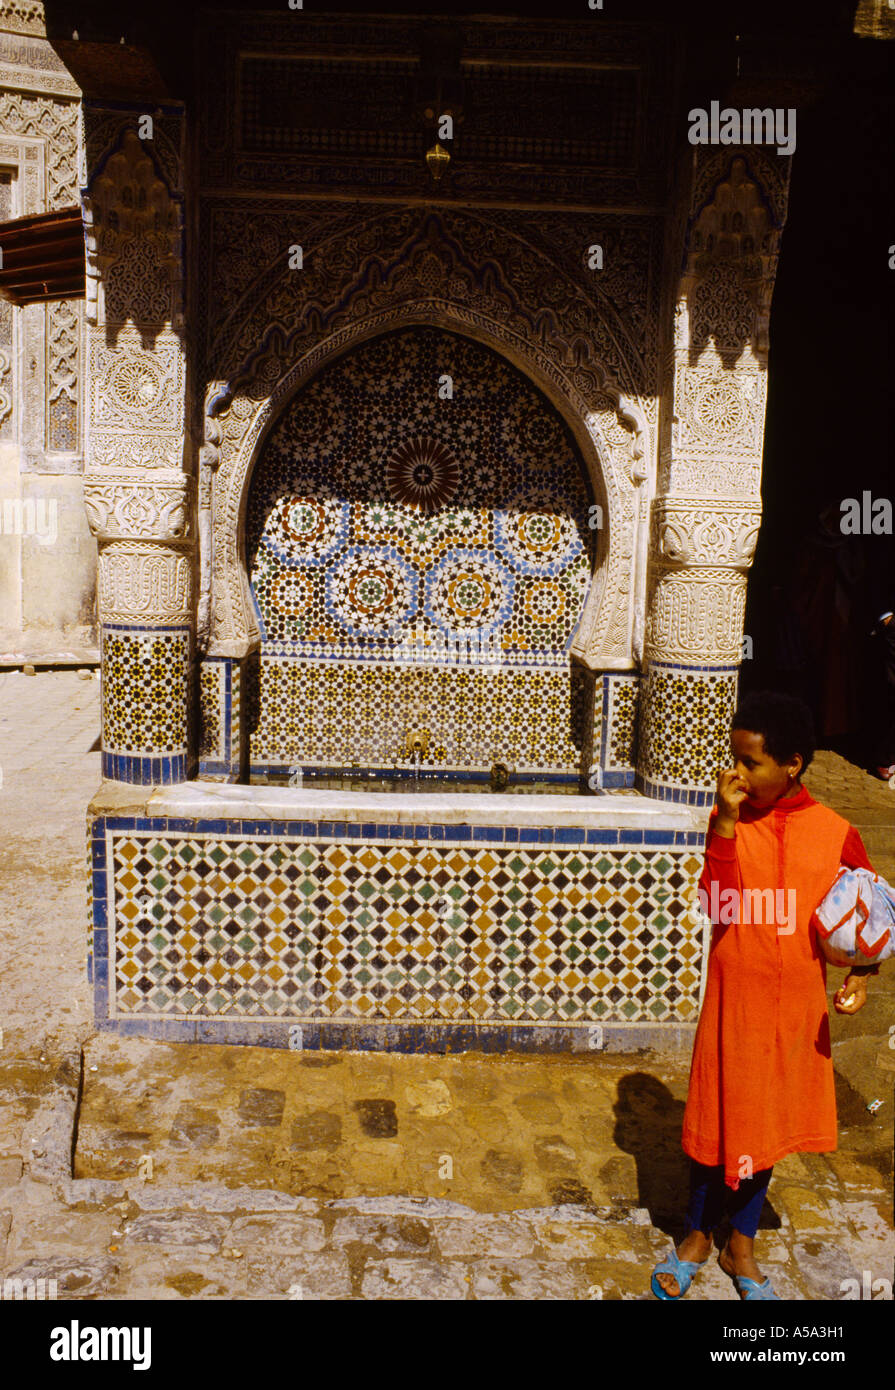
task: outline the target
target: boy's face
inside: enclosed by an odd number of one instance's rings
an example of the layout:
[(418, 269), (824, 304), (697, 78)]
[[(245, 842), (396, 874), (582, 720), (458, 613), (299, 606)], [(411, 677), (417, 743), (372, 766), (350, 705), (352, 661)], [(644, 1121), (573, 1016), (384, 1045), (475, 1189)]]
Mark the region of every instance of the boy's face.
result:
[(777, 800), (794, 786), (802, 765), (802, 758), (797, 753), (789, 764), (780, 765), (765, 750), (763, 735), (742, 729), (736, 729), (731, 732), (731, 750), (734, 768), (747, 791), (747, 800), (753, 805), (767, 805)]

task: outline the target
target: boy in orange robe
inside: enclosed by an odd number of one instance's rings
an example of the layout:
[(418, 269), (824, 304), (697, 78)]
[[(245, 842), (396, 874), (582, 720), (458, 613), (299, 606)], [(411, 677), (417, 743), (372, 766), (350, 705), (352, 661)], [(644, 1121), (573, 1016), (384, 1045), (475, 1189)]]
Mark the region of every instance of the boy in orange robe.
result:
[[(790, 1152), (829, 1152), (837, 1146), (837, 1123), (826, 992), (826, 965), (809, 920), (843, 865), (872, 869), (859, 835), (842, 817), (813, 799), (799, 781), (815, 750), (810, 710), (794, 697), (763, 692), (746, 696), (733, 718), (731, 741), (734, 766), (720, 773), (715, 807), (710, 818), (700, 890), (715, 908), (705, 995), (695, 1039), (681, 1144), (691, 1159), (691, 1195), (685, 1239), (653, 1275), (652, 1291), (662, 1299), (681, 1297), (712, 1250), (712, 1232), (729, 1206), (732, 1230), (718, 1261), (745, 1299), (777, 1298), (754, 1260), (754, 1239), (773, 1164)], [(833, 1001), (838, 1013), (856, 1013), (866, 1001), (866, 977), (879, 967), (853, 967)]]

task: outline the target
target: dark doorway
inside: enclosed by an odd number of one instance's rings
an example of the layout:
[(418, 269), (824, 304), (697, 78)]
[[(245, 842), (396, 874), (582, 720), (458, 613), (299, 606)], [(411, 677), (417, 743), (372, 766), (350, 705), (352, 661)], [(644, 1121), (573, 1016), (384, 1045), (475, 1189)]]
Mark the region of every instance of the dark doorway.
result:
[(840, 525), (843, 498), (895, 498), (895, 399), (892, 342), (895, 270), (889, 268), (895, 225), (892, 175), (895, 114), (892, 46), (855, 39), (844, 44), (839, 69), (815, 107), (800, 111), (789, 206), (772, 309), (768, 401), (762, 487), (764, 517), (749, 587), (745, 632), (753, 639), (753, 659), (742, 662), (741, 690), (769, 685), (803, 695), (814, 710), (820, 742), (862, 763), (871, 761), (882, 691), (877, 640), (870, 637), (888, 580), (895, 584), (895, 539), (891, 534), (843, 536)]

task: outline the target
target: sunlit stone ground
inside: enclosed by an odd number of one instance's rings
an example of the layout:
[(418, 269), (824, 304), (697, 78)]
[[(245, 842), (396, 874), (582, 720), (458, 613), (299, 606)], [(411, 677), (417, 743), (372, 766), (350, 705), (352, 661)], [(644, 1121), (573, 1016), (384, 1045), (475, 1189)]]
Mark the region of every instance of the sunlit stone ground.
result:
[[(679, 1139), (688, 1055), (535, 1056), (331, 1054), (159, 1043), (94, 1034), (85, 972), (84, 820), (87, 803), (99, 784), (98, 681), (67, 673), (0, 676), (0, 1122), (0, 1271), (58, 1278), (60, 1297), (555, 1298), (649, 1299), (649, 1271), (677, 1233), (687, 1176)], [(795, 1155), (778, 1164), (758, 1244), (758, 1260), (783, 1298), (836, 1300), (848, 1279), (891, 1279), (894, 1248), (891, 1202), (894, 1051), (888, 1045), (895, 989), (891, 963), (871, 985), (870, 1004), (852, 1020), (832, 1014), (841, 1147), (832, 1155)], [(833, 754), (822, 752), (806, 780), (812, 791), (859, 826), (877, 869), (895, 881), (895, 794)], [(690, 1298), (736, 1299), (727, 1277), (711, 1261), (695, 1281)], [(877, 1096), (885, 1103), (874, 1116), (865, 1107)], [(830, 971), (831, 993), (842, 977)]]

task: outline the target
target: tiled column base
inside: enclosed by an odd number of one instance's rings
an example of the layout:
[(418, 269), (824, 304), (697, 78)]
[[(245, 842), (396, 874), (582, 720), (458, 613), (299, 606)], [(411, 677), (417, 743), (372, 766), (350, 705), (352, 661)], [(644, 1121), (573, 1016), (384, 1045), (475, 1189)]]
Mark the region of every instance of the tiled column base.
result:
[(694, 1022), (698, 1009), (704, 926), (691, 909), (702, 861), (704, 814), (634, 798), (386, 795), (190, 784), (148, 796), (141, 815), (117, 815), (113, 797), (99, 797), (91, 809), (94, 986), (98, 1027), (146, 1036), (288, 1047), (299, 1024), (302, 1047), (574, 1048), (595, 1046), (594, 1025), (677, 1025)]
[(149, 629), (119, 624), (104, 624), (102, 632), (102, 769), (105, 778), (141, 785), (159, 785), (182, 782), (190, 775), (189, 756), (190, 698), (192, 646), (189, 625)]
[(637, 785), (647, 796), (695, 806), (705, 806), (713, 803), (719, 770), (729, 764), (729, 729), (737, 698), (738, 666), (689, 666), (651, 661), (645, 678), (640, 717), (640, 738)]
[(241, 725), (242, 659), (228, 657), (209, 657), (202, 660), (199, 670), (199, 691), (200, 719), (198, 775), (201, 780), (233, 782), (239, 780), (241, 763)]

